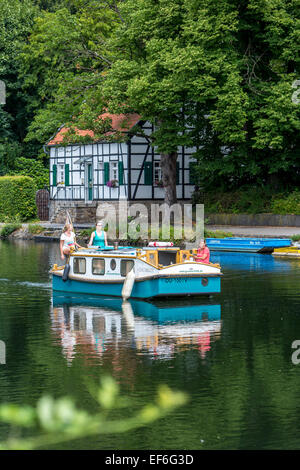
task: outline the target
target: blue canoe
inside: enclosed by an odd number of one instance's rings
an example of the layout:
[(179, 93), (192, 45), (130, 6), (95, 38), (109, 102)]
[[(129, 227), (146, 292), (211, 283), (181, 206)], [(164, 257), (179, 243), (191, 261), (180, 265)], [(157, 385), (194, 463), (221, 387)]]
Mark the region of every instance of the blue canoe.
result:
[(264, 253), (271, 253), (276, 248), (290, 247), (292, 243), (290, 239), (256, 238), (232, 237), (226, 238), (207, 238), (206, 243), (208, 247), (211, 251), (232, 251), (241, 252)]

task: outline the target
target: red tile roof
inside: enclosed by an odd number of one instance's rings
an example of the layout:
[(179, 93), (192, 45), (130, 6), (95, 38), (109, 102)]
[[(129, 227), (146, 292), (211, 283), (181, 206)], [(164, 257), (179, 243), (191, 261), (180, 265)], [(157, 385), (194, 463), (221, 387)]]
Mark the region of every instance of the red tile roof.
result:
[[(141, 120), (141, 116), (135, 113), (133, 114), (117, 114), (105, 113), (98, 117), (101, 119), (109, 118), (113, 121), (111, 124), (113, 131), (120, 132), (128, 132), (133, 127)], [(63, 142), (64, 136), (69, 130), (67, 127), (62, 127), (55, 135), (47, 144), (48, 146), (57, 145)], [(75, 128), (75, 131), (78, 136), (90, 136), (93, 140), (94, 136), (94, 132), (90, 130), (82, 130)], [(108, 131), (107, 135), (111, 135), (113, 133)]]

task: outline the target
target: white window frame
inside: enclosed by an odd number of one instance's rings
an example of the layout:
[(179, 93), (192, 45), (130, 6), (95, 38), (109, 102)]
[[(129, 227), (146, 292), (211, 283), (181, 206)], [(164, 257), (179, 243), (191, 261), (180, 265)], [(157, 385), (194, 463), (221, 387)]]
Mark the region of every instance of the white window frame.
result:
[(153, 178), (154, 184), (162, 180), (162, 175), (161, 164), (160, 160), (156, 160), (154, 161), (153, 170)]
[(118, 161), (111, 161), (110, 164), (110, 180), (117, 180), (118, 182), (119, 178)]
[(57, 184), (61, 184), (65, 183), (65, 164), (58, 163), (57, 166)]

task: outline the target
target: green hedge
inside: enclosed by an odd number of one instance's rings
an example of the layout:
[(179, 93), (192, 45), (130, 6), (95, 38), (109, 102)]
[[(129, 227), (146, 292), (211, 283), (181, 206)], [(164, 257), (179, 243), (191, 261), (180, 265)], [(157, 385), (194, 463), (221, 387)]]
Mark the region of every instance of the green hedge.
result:
[(28, 158), (20, 157), (15, 160), (14, 165), (14, 170), (9, 171), (9, 175), (14, 176), (27, 176), (31, 177), (34, 181), (36, 185), (37, 189), (42, 189), (49, 186), (49, 169), (45, 168), (41, 160), (37, 159)]
[(15, 220), (24, 221), (36, 217), (36, 204), (35, 202), (36, 186), (32, 178), (25, 176), (4, 176), (0, 178), (0, 221), (11, 221)]
[(290, 194), (286, 195), (279, 196), (272, 201), (271, 209), (272, 213), (277, 214), (289, 214), (300, 215), (300, 193), (299, 191), (295, 191), (291, 193)]

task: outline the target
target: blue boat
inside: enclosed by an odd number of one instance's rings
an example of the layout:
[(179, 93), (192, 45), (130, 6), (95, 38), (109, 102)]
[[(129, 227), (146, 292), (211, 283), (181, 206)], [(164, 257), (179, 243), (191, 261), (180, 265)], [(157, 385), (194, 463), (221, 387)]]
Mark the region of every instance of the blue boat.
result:
[(233, 251), (240, 252), (263, 253), (272, 253), (275, 248), (289, 247), (292, 243), (291, 239), (257, 238), (231, 237), (226, 238), (207, 238), (206, 241), (207, 247), (212, 251)]
[(66, 266), (60, 266), (54, 265), (51, 271), (53, 283), (53, 290), (68, 293), (79, 293), (87, 295), (105, 295), (126, 298), (133, 298), (144, 299), (169, 296), (202, 295), (210, 295), (221, 291), (221, 270), (219, 264), (194, 262), (194, 250), (181, 250), (176, 247), (147, 247), (139, 249), (138, 248), (124, 248), (112, 250), (82, 249), (71, 254), (69, 261)]
[[(131, 299), (128, 301), (132, 307), (132, 311), (135, 316), (147, 318), (161, 324), (175, 322), (216, 321), (221, 320), (221, 308), (220, 304), (214, 304), (210, 302), (200, 302), (197, 298), (187, 303), (186, 299), (178, 300), (169, 300), (167, 305), (162, 301), (154, 300), (150, 301)], [(53, 292), (53, 307), (87, 306), (109, 311), (113, 310), (117, 312), (122, 312), (124, 304), (122, 299), (116, 297), (98, 296), (84, 296), (81, 294), (68, 294)]]

